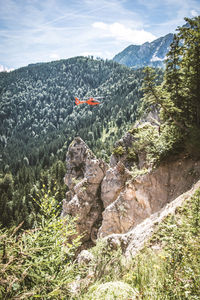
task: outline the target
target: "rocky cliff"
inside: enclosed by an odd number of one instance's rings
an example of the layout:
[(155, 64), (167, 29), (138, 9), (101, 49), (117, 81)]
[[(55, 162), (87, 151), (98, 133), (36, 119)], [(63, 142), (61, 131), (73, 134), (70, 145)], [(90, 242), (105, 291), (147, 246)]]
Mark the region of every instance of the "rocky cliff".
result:
[(135, 69), (140, 68), (145, 66), (160, 67), (164, 67), (164, 60), (166, 59), (166, 55), (173, 40), (173, 35), (174, 34), (170, 33), (165, 36), (157, 39), (151, 42), (152, 43), (147, 42), (141, 45), (131, 45), (126, 48), (121, 52), (116, 55), (113, 59), (115, 61), (119, 63)]
[[(142, 249), (144, 245), (154, 233), (154, 232), (158, 230), (159, 225), (167, 216), (171, 215), (175, 215), (179, 207), (182, 207), (187, 200), (191, 199), (200, 187), (200, 180), (195, 184), (193, 185), (191, 189), (181, 195), (166, 205), (160, 210), (144, 220), (136, 226), (131, 230), (124, 234), (113, 234), (106, 237), (107, 242), (112, 248), (121, 247), (127, 258), (135, 255), (138, 251)], [(156, 243), (151, 247), (159, 250), (160, 245)]]
[[(96, 158), (81, 138), (77, 137), (69, 147), (66, 159), (67, 167), (67, 173), (65, 177), (65, 182), (69, 188), (66, 198), (63, 202), (63, 215), (69, 214), (78, 218), (77, 224), (78, 232), (84, 235), (83, 241), (95, 241), (96, 238), (105, 237), (115, 234), (127, 234), (133, 230), (137, 225), (142, 223), (146, 219), (162, 210), (164, 206), (172, 201), (181, 194), (187, 191), (200, 177), (200, 162), (185, 154), (182, 154), (162, 163), (155, 169), (149, 169), (147, 173), (133, 177), (129, 169), (131, 163), (121, 156), (121, 160), (117, 155), (112, 155), (109, 166), (103, 161)], [(132, 135), (129, 133), (122, 138), (121, 142), (125, 149), (132, 141)]]
[(66, 200), (63, 201), (63, 207), (62, 216), (68, 214), (77, 218), (77, 227), (78, 233), (83, 234), (83, 241), (93, 240), (98, 229), (98, 225), (102, 217), (102, 204), (100, 195), (101, 183), (108, 167), (104, 161), (97, 159), (81, 138), (76, 137), (69, 147), (66, 159), (67, 167), (67, 172), (65, 178), (65, 182), (70, 190), (66, 194)]

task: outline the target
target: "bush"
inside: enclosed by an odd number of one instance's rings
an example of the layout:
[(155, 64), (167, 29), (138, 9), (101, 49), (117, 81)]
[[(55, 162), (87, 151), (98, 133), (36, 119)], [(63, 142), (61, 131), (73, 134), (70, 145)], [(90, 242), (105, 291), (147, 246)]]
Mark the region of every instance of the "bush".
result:
[[(133, 143), (132, 150), (134, 153), (138, 153), (145, 152), (146, 156), (147, 164), (151, 165), (155, 165), (159, 164), (162, 160), (166, 159), (169, 155), (174, 154), (180, 152), (181, 144), (183, 140), (183, 136), (179, 128), (173, 125), (166, 122), (162, 125), (160, 127), (156, 126), (152, 126), (151, 124), (147, 124), (139, 129), (138, 127), (138, 132), (134, 136), (135, 140)], [(131, 148), (129, 151), (131, 152)]]
[(113, 149), (113, 154), (121, 156), (125, 153), (125, 149), (121, 146), (119, 146)]

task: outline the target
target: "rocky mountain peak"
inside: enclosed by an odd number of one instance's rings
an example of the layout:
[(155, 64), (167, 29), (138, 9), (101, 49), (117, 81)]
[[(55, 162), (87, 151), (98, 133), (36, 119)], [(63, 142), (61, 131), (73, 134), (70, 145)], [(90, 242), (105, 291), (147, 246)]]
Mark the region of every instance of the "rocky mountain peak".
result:
[(166, 57), (166, 55), (173, 40), (173, 35), (174, 34), (170, 33), (165, 36), (157, 39), (151, 42), (152, 43), (147, 42), (141, 45), (131, 45), (126, 48), (121, 52), (116, 55), (113, 59), (115, 61), (122, 64), (135, 69), (140, 68), (146, 66), (160, 67), (164, 67), (164, 61)]

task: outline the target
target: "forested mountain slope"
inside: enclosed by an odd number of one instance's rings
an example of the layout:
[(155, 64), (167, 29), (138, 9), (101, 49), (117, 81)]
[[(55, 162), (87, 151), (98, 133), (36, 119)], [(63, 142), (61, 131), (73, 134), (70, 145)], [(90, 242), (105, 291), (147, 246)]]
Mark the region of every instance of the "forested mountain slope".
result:
[[(142, 70), (134, 71), (113, 61), (96, 60), (84, 57), (77, 57), (69, 59), (46, 63), (33, 64), (9, 73), (4, 72), (0, 73), (0, 151), (1, 175), (0, 182), (1, 200), (0, 211), (5, 224), (12, 216), (16, 220), (17, 210), (24, 211), (27, 203), (28, 208), (21, 220), (32, 211), (32, 203), (30, 191), (36, 181), (40, 181), (40, 187), (54, 177), (59, 181), (63, 190), (64, 162), (67, 148), (74, 137), (79, 136), (84, 139), (97, 156), (107, 159), (111, 153), (114, 143), (135, 119), (138, 102), (142, 95), (141, 89), (141, 83), (144, 76)], [(84, 104), (75, 106), (75, 97), (104, 96), (99, 106), (91, 106)], [(55, 165), (51, 176), (43, 175), (41, 173)]]
[[(12, 166), (12, 170), (16, 172), (18, 168), (17, 162), (27, 155), (30, 164), (34, 166), (37, 156), (38, 148), (43, 148), (42, 141), (46, 143), (52, 143), (51, 148), (46, 152), (46, 156), (57, 151), (63, 145), (65, 141), (70, 141), (75, 135), (79, 135), (89, 142), (90, 146), (99, 150), (102, 147), (98, 144), (98, 140), (102, 135), (104, 127), (108, 132), (110, 128), (114, 128), (134, 121), (138, 101), (141, 95), (140, 89), (141, 79), (143, 75), (141, 71), (134, 72), (111, 61), (95, 60), (83, 57), (78, 57), (70, 59), (48, 63), (37, 64), (22, 68), (10, 73), (1, 73), (0, 82), (1, 89), (0, 102), (1, 108), (0, 112), (1, 122), (1, 149), (4, 153), (3, 160), (3, 168), (5, 168), (5, 164)], [(104, 96), (101, 106), (93, 107), (86, 105), (76, 106), (74, 102), (74, 96), (82, 97), (85, 96)], [(40, 161), (45, 157), (41, 152)]]

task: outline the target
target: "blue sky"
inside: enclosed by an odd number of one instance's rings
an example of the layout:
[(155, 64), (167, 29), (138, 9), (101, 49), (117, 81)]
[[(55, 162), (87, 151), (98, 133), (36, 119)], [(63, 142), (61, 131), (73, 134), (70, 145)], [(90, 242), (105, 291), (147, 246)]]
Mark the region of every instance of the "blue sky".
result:
[(118, 53), (131, 44), (141, 44), (147, 41), (151, 41), (170, 32), (174, 32), (177, 26), (184, 24), (184, 16), (191, 17), (200, 14), (200, 0), (94, 0), (0, 0), (0, 70), (3, 66), (9, 69), (24, 66), (30, 63), (43, 62), (49, 61), (81, 55), (90, 55), (99, 56), (105, 58), (111, 58)]

